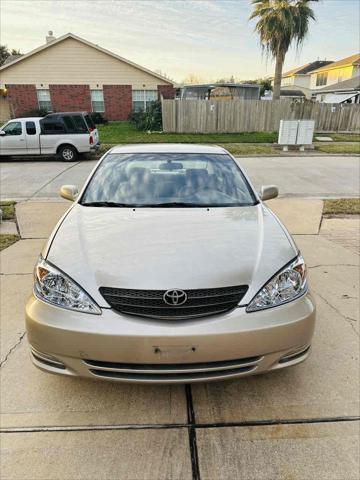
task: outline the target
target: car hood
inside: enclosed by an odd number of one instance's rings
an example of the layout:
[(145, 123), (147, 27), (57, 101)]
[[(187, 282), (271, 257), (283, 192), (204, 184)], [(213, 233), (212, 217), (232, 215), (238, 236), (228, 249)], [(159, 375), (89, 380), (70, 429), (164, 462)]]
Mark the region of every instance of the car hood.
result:
[(257, 292), (275, 273), (296, 256), (296, 248), (286, 231), (274, 214), (262, 204), (247, 207), (227, 208), (111, 208), (85, 207), (76, 203), (63, 220), (44, 252), (46, 258), (76, 281), (103, 307), (109, 306), (99, 292), (99, 287), (113, 287), (135, 289), (165, 290), (175, 288), (184, 290), (242, 285), (248, 285), (249, 289), (241, 304), (247, 304)]

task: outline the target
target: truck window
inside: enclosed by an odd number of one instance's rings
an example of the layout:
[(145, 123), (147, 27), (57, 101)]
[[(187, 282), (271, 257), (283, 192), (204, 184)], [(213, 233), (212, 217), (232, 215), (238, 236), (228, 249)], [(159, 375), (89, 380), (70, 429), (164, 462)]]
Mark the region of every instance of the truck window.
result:
[(88, 128), (86, 124), (82, 115), (72, 115), (71, 117), (73, 120), (75, 124), (76, 128), (76, 133), (88, 133)]
[(26, 124), (26, 133), (29, 135), (35, 135), (36, 133), (36, 129), (35, 122), (31, 121), (27, 121)]
[(90, 115), (85, 115), (84, 117), (88, 127), (90, 128), (88, 129), (94, 130), (96, 127)]
[(65, 125), (66, 129), (68, 133), (76, 133), (77, 131), (75, 124), (72, 117), (70, 116), (63, 116), (63, 121)]
[(54, 134), (65, 133), (65, 127), (62, 121), (59, 117), (49, 117), (40, 121), (41, 126), (41, 130), (43, 134)]
[(22, 133), (22, 127), (21, 122), (11, 122), (7, 124), (2, 130), (6, 132), (7, 135), (21, 135)]

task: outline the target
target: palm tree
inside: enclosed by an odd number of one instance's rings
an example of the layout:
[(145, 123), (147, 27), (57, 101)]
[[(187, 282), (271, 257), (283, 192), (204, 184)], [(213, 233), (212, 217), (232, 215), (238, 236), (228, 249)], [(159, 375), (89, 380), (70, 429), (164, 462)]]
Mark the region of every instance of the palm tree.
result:
[(285, 56), (292, 42), (295, 42), (297, 48), (301, 46), (308, 32), (310, 19), (315, 20), (315, 16), (313, 11), (309, 5), (310, 1), (319, 1), (317, 0), (251, 0), (254, 6), (254, 10), (249, 19), (258, 19), (254, 30), (260, 35), (260, 41), (263, 51), (269, 56), (273, 57), (276, 60), (273, 93), (273, 100), (280, 99), (280, 91), (282, 72)]

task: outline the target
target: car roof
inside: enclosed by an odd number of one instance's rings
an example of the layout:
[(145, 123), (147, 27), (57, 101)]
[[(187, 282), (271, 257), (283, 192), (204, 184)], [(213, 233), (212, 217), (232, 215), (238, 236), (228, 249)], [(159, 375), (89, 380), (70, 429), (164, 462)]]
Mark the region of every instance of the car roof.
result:
[(40, 120), (45, 117), (37, 116), (39, 117), (23, 117), (10, 119), (7, 123), (11, 121), (11, 122), (15, 121), (19, 121), (23, 120), (30, 121)]
[(64, 115), (86, 115), (89, 113), (85, 111), (74, 111), (72, 112), (57, 112), (49, 113), (45, 116), (48, 117), (50, 117)]
[(155, 143), (151, 144), (142, 144), (120, 145), (114, 146), (108, 153), (185, 153), (189, 154), (193, 153), (214, 154), (229, 154), (224, 148), (214, 145), (186, 144), (162, 143)]

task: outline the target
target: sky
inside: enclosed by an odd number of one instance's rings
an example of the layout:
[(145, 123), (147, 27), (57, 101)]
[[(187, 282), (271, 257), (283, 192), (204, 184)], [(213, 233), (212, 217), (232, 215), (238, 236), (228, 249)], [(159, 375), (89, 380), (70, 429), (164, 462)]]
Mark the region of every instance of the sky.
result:
[[(193, 74), (200, 81), (214, 81), (220, 78), (228, 78), (232, 75), (238, 80), (255, 79), (273, 74), (273, 62), (262, 55), (258, 38), (254, 30), (255, 23), (247, 21), (252, 9), (251, 0), (0, 0), (0, 43), (25, 53), (43, 44), (48, 30), (52, 30), (56, 37), (71, 32), (115, 53), (154, 71), (161, 71), (179, 83)], [(359, 52), (360, 0), (321, 0), (312, 4), (318, 21), (311, 24), (309, 35), (300, 51), (292, 48), (288, 51), (285, 62), (285, 71), (318, 59), (336, 60)]]

